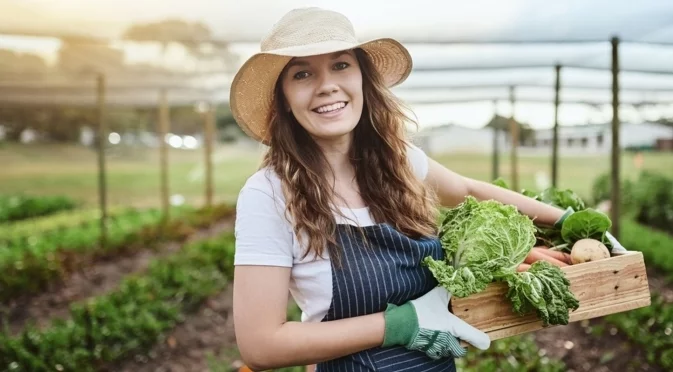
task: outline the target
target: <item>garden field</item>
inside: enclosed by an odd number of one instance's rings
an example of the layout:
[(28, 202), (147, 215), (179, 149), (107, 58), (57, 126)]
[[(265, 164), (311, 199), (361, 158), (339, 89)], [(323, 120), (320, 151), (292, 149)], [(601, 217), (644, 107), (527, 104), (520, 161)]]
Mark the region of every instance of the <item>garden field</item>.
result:
[[(95, 151), (80, 147), (60, 145), (23, 146), (12, 144), (7, 144), (0, 148), (0, 163), (5, 166), (0, 175), (0, 194), (27, 192), (41, 194), (73, 196), (92, 205), (97, 204), (97, 159)], [(109, 196), (110, 203), (126, 205), (159, 206), (159, 201), (160, 174), (158, 150), (150, 151), (126, 147), (112, 149), (107, 161)], [(263, 153), (259, 148), (247, 146), (223, 146), (213, 150), (215, 195), (219, 200), (233, 203), (246, 178), (256, 170)], [(203, 152), (197, 151), (173, 150), (169, 152), (169, 181), (171, 194), (183, 196), (187, 202), (201, 204), (203, 192)], [(588, 196), (593, 181), (598, 175), (609, 171), (610, 158), (606, 155), (561, 157), (559, 164), (559, 187), (575, 189), (580, 195)], [(467, 154), (430, 155), (446, 166), (463, 175), (483, 180), (491, 180), (491, 159), (489, 154)], [(525, 156), (519, 158), (520, 187), (535, 188), (537, 179), (550, 178), (550, 156)], [(673, 177), (673, 153), (644, 153), (642, 168)], [(636, 177), (638, 170), (632, 154), (626, 153), (622, 155), (622, 171), (624, 179)], [(508, 179), (510, 171), (509, 156), (503, 153), (500, 158), (500, 176)]]
[[(104, 247), (99, 242), (96, 154), (92, 150), (73, 146), (22, 146), (5, 144), (0, 149), (0, 235), (0, 371), (201, 371), (224, 372), (242, 370), (235, 347), (231, 308), (231, 285), (233, 270), (235, 201), (238, 191), (261, 159), (261, 152), (254, 148), (220, 147), (214, 151), (216, 205), (203, 209), (203, 152), (170, 150), (170, 187), (173, 203), (170, 221), (163, 221), (160, 210), (158, 152), (128, 148), (113, 148), (107, 161), (110, 209), (109, 238)], [(669, 217), (673, 220), (673, 154), (644, 153), (641, 168), (630, 153), (622, 156), (626, 196), (620, 241), (628, 249), (644, 253), (652, 297), (652, 306), (497, 341), (486, 352), (472, 351), (457, 363), (462, 371), (673, 371), (673, 232), (656, 224)], [(560, 187), (574, 189), (590, 203), (607, 194), (599, 178), (609, 170), (609, 156), (570, 156), (560, 160)], [(449, 154), (432, 156), (459, 173), (482, 180), (491, 180), (490, 156), (483, 154)], [(545, 183), (549, 173), (549, 157), (524, 156), (520, 157), (520, 187), (536, 189)], [(501, 156), (501, 177), (509, 180), (508, 156)], [(298, 310), (290, 303), (288, 319), (298, 319)], [(283, 368), (284, 372), (299, 372), (303, 367)]]

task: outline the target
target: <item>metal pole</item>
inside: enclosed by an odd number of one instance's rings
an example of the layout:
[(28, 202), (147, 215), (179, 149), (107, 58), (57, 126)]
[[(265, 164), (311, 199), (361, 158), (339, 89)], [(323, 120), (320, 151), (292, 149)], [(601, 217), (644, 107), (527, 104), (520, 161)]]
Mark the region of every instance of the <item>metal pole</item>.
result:
[(493, 135), (492, 172), (492, 180), (498, 179), (499, 175), (499, 132), (500, 132), (497, 124), (498, 112), (497, 107), (498, 101), (494, 99), (493, 104), (494, 102), (493, 129), (492, 127)]
[(619, 240), (620, 226), (620, 212), (621, 208), (620, 201), (620, 137), (619, 100), (619, 51), (618, 53), (619, 40), (616, 36), (611, 39), (612, 49), (612, 97), (613, 115), (611, 128), (612, 132), (611, 167), (611, 201), (610, 206), (612, 225), (612, 234)]
[(515, 87), (511, 85), (510, 90), (510, 101), (512, 110), (510, 119), (509, 123), (511, 139), (511, 174), (512, 190), (519, 190), (518, 164), (517, 163), (518, 158), (517, 153), (518, 141), (519, 133), (518, 126), (515, 119)]
[(108, 138), (107, 127), (105, 119), (105, 94), (106, 80), (104, 74), (99, 74), (97, 78), (97, 95), (98, 117), (99, 130), (98, 131), (98, 177), (99, 191), (100, 223), (100, 245), (104, 248), (107, 244), (107, 221), (108, 217), (107, 206), (107, 195), (106, 172), (105, 151)]
[(168, 153), (168, 146), (166, 139), (169, 129), (169, 109), (167, 101), (167, 93), (165, 89), (160, 90), (159, 115), (159, 124), (160, 154), (161, 194), (161, 202), (162, 206), (164, 223), (168, 221), (170, 217), (169, 212), (170, 204), (169, 204)]
[(216, 107), (212, 103), (205, 115), (205, 133), (204, 137), (205, 167), (205, 198), (207, 207), (212, 207), (213, 201), (213, 192), (214, 188), (213, 181), (213, 166), (212, 157), (214, 136), (216, 124)]
[(552, 150), (552, 162), (551, 166), (552, 180), (552, 187), (558, 187), (558, 151), (559, 133), (558, 135), (559, 127), (559, 123), (558, 119), (560, 99), (560, 78), (561, 66), (556, 64), (555, 69), (556, 74), (555, 91), (555, 98), (554, 125), (553, 129)]

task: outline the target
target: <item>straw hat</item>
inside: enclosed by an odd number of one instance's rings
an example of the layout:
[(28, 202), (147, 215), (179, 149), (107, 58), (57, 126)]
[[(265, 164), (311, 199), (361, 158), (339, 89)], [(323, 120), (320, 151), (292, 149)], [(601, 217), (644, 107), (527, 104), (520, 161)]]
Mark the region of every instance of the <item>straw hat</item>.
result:
[(407, 49), (398, 42), (389, 38), (382, 38), (361, 42), (357, 40), (352, 24), (343, 14), (315, 7), (293, 9), (280, 19), (261, 42), (261, 51), (249, 58), (238, 71), (233, 80), (230, 93), (230, 104), (233, 116), (244, 132), (254, 139), (268, 145), (270, 134), (267, 130), (273, 105), (275, 83), (284, 67), (292, 58), (331, 53), (358, 47), (366, 51), (388, 87), (394, 86), (404, 81), (408, 76), (412, 67), (412, 59)]

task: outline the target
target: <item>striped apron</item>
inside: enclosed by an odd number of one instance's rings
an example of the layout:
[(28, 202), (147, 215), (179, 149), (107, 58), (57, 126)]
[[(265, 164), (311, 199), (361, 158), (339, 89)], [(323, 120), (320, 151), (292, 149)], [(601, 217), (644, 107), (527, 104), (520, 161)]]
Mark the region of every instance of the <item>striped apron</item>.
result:
[[(331, 305), (323, 321), (328, 321), (365, 315), (384, 311), (388, 303), (401, 305), (428, 292), (436, 286), (437, 282), (427, 268), (421, 266), (422, 259), (429, 255), (436, 259), (442, 258), (444, 254), (440, 241), (436, 238), (410, 239), (396, 230), (390, 224), (379, 224), (360, 228), (346, 224), (338, 224), (336, 242), (342, 247), (341, 266), (337, 267), (333, 260), (332, 267), (332, 280), (333, 292)], [(317, 364), (317, 372), (342, 371), (420, 371), (456, 371), (454, 358), (434, 360), (422, 352), (409, 350), (402, 346), (385, 348), (377, 347), (323, 363)], [(362, 229), (368, 241), (367, 247), (363, 243), (361, 233), (358, 229)]]

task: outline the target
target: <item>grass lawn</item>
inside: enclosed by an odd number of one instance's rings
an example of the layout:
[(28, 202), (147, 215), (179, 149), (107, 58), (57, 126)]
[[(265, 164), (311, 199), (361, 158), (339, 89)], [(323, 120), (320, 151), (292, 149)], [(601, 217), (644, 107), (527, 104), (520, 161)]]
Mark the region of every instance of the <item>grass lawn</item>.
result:
[[(97, 158), (95, 151), (77, 146), (55, 145), (24, 145), (6, 144), (0, 147), (0, 193), (62, 194), (69, 195), (90, 205), (95, 205), (98, 200)], [(108, 196), (110, 204), (149, 206), (160, 204), (160, 175), (158, 150), (143, 150), (127, 148), (113, 148), (107, 156), (108, 182)], [(239, 190), (247, 178), (256, 170), (262, 155), (259, 150), (220, 146), (214, 154), (215, 184), (215, 201), (235, 201)], [(204, 189), (203, 166), (204, 155), (201, 150), (193, 151), (175, 150), (169, 151), (169, 168), (170, 194), (183, 197), (187, 203), (201, 204), (203, 200)], [(560, 161), (559, 181), (561, 187), (574, 189), (584, 196), (589, 196), (591, 185), (598, 175), (609, 170), (609, 155), (563, 157)], [(447, 154), (432, 156), (453, 170), (464, 175), (483, 180), (491, 180), (491, 157), (486, 154)], [(550, 178), (550, 158), (546, 156), (521, 156), (519, 160), (520, 188), (536, 188), (536, 177)], [(644, 153), (643, 168), (657, 171), (673, 177), (673, 153)], [(632, 154), (623, 154), (622, 159), (622, 177), (636, 177), (638, 172), (634, 164)], [(509, 182), (510, 167), (508, 154), (502, 154), (500, 161), (500, 175)]]

